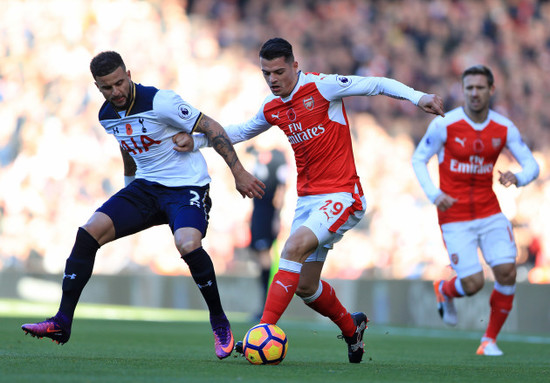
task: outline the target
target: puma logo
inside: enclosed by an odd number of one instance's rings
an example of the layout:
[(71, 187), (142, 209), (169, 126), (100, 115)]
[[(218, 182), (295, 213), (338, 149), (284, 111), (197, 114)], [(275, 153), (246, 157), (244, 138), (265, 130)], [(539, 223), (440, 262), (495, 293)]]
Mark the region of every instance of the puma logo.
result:
[(63, 279), (67, 278), (72, 280), (76, 279), (76, 275), (77, 276), (74, 272), (73, 274), (64, 274)]
[(277, 114), (272, 114), (272, 118), (280, 119), (279, 118), (279, 113), (281, 112), (277, 112)]
[(464, 149), (465, 145), (466, 138), (460, 139), (459, 137), (455, 137), (455, 141), (460, 144)]
[(277, 280), (276, 283), (277, 284), (278, 284), (284, 288), (287, 293), (289, 292), (288, 288), (292, 286), (292, 285), (285, 286), (281, 281)]

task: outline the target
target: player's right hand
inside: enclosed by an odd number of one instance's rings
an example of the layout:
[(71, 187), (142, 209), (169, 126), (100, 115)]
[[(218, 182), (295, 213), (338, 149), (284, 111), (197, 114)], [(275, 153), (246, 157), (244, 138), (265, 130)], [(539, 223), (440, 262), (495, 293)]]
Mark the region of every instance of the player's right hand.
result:
[(189, 152), (193, 151), (194, 147), (194, 141), (191, 135), (187, 133), (183, 132), (178, 132), (177, 134), (172, 137), (172, 140), (175, 145), (173, 149), (179, 152)]
[(450, 196), (445, 193), (442, 193), (435, 199), (434, 203), (437, 207), (439, 210), (443, 212), (447, 210), (458, 200)]
[(422, 109), (424, 112), (433, 114), (445, 117), (445, 113), (443, 107), (443, 102), (442, 98), (437, 95), (433, 94), (426, 94), (420, 98), (418, 103), (418, 107)]

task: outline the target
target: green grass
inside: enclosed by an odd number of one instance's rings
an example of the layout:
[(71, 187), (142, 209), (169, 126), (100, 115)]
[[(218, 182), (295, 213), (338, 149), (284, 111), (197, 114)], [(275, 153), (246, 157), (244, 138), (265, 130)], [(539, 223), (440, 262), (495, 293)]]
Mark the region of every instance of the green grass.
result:
[[(506, 354), (502, 357), (482, 357), (474, 355), (481, 334), (461, 331), (379, 327), (372, 322), (366, 336), (367, 349), (362, 364), (354, 365), (348, 364), (345, 344), (336, 338), (337, 331), (332, 324), (324, 322), (314, 323), (282, 320), (279, 324), (285, 331), (289, 339), (289, 349), (285, 361), (277, 366), (252, 366), (242, 357), (233, 357), (220, 361), (215, 356), (211, 331), (204, 312), (192, 312), (180, 310), (141, 309), (84, 305), (79, 306), (70, 342), (61, 347), (47, 339), (38, 340), (24, 335), (20, 328), (20, 324), (45, 319), (40, 306), (11, 301), (0, 301), (0, 382), (79, 382), (306, 382), (490, 382), (548, 382), (550, 378), (550, 335), (503, 334), (498, 344)], [(244, 315), (231, 315), (234, 335), (239, 339), (252, 324), (244, 320)], [(91, 319), (95, 316), (125, 319)], [(146, 317), (155, 321), (144, 321)]]

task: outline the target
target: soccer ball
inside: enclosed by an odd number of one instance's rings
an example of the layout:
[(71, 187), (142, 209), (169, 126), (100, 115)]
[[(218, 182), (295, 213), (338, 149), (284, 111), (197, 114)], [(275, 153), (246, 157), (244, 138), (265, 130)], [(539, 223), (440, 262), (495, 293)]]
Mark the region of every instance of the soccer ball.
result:
[(253, 364), (271, 364), (275, 365), (280, 363), (285, 358), (288, 347), (288, 341), (286, 335), (282, 329), (277, 326), (272, 324), (262, 323), (251, 328), (246, 334), (243, 341), (243, 351), (244, 355), (249, 362)]

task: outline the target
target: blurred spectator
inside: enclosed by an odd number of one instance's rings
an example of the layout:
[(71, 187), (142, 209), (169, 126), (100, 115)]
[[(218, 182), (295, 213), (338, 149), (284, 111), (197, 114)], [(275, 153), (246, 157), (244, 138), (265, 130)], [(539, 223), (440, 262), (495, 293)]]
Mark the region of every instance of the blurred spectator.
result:
[[(0, 135), (0, 269), (32, 267), (60, 274), (75, 227), (84, 223), (91, 205), (98, 205), (123, 183), (117, 144), (100, 132), (96, 114), (101, 102), (88, 71), (89, 60), (100, 50), (116, 50), (133, 62), (133, 75), (145, 83), (173, 89), (221, 123), (237, 122), (256, 112), (265, 94), (265, 84), (257, 67), (257, 49), (269, 38), (279, 34), (293, 44), (302, 69), (314, 68), (326, 73), (350, 73), (392, 77), (414, 87), (442, 95), (448, 109), (461, 104), (459, 73), (472, 64), (485, 64), (495, 71), (497, 90), (492, 107), (515, 122), (541, 165), (540, 181), (526, 190), (495, 188), (506, 215), (540, 239), (539, 263), (531, 271), (535, 282), (550, 282), (550, 264), (550, 171), (549, 167), (550, 109), (545, 106), (550, 96), (550, 2), (533, 0), (405, 0), (401, 1), (309, 0), (276, 2), (265, 0), (80, 0), (24, 1), (0, 1), (0, 118), (3, 123)], [(346, 108), (354, 120), (357, 167), (370, 206), (361, 228), (336, 246), (332, 258), (351, 263), (326, 263), (327, 278), (354, 278), (365, 276), (432, 279), (445, 267), (434, 213), (416, 183), (409, 164), (414, 146), (424, 133), (430, 118), (399, 101), (364, 97), (346, 99)], [(235, 254), (246, 241), (246, 216), (251, 206), (233, 190), (231, 175), (213, 151), (204, 151), (214, 181), (211, 190), (214, 201), (209, 230), (216, 241), (204, 241), (219, 273), (237, 271)], [(171, 238), (153, 230), (127, 240), (125, 252), (122, 245), (101, 248), (95, 267), (97, 273), (135, 272), (151, 268), (162, 274), (189, 273), (174, 256)], [(289, 203), (281, 211), (282, 232), (291, 220), (294, 206)], [(284, 152), (290, 150), (282, 134), (273, 138)], [(295, 189), (288, 184), (287, 199)]]

